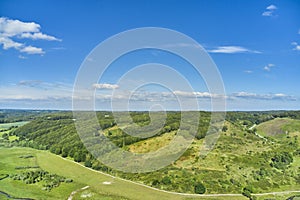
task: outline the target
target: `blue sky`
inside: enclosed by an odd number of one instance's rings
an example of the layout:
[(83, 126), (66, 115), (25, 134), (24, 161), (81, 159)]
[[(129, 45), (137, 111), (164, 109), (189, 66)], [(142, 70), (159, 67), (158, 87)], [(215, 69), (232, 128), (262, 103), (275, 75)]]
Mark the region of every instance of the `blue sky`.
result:
[[(229, 1), (173, 1), (169, 0), (139, 1), (116, 1), (112, 0), (102, 1), (33, 1), (1, 0), (0, 8), (0, 108), (66, 109), (71, 109), (73, 84), (81, 64), (92, 49), (101, 42), (114, 35), (130, 29), (145, 27), (161, 27), (175, 30), (187, 35), (195, 40), (205, 48), (216, 64), (221, 74), (226, 92), (227, 110), (234, 110), (300, 109), (300, 1)], [(153, 50), (147, 50), (130, 54), (116, 61), (102, 78), (95, 86), (98, 95), (97, 104), (98, 109), (110, 109), (109, 95), (115, 90), (122, 90), (125, 85), (119, 85), (118, 81), (123, 74), (137, 65), (150, 62), (163, 63), (172, 67), (185, 76), (190, 82), (201, 105), (200, 109), (209, 110), (209, 93), (201, 77), (195, 76), (189, 64), (167, 53)], [(145, 87), (136, 93), (136, 102), (131, 107), (136, 110), (149, 108), (152, 102), (163, 105), (168, 109), (177, 109), (177, 104), (161, 95), (168, 90), (157, 87)], [(148, 75), (140, 73), (140, 77)]]

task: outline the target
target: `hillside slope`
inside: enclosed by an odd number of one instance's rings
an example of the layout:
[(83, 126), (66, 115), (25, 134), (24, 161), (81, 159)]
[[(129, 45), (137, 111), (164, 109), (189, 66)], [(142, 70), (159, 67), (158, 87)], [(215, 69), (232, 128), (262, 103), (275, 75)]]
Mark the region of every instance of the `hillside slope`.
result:
[[(227, 121), (214, 149), (205, 157), (199, 156), (203, 141), (202, 137), (198, 137), (181, 157), (171, 165), (164, 168), (158, 171), (147, 173), (132, 174), (116, 171), (102, 164), (94, 158), (85, 148), (81, 142), (76, 132), (72, 115), (62, 113), (46, 117), (42, 117), (31, 122), (19, 128), (11, 133), (21, 137), (19, 141), (14, 143), (22, 146), (26, 146), (43, 149), (47, 149), (56, 154), (66, 157), (70, 157), (88, 167), (161, 189), (175, 192), (192, 193), (199, 192), (195, 189), (198, 185), (204, 188), (203, 192), (207, 194), (222, 193), (241, 193), (245, 191), (252, 193), (256, 193), (300, 188), (300, 172), (299, 174), (300, 161), (299, 138), (295, 135), (291, 135), (283, 140), (278, 140), (271, 138), (267, 141), (254, 134), (252, 130), (247, 130), (252, 123), (252, 115), (256, 114), (251, 112), (251, 118), (243, 113), (240, 118), (236, 113), (232, 113), (230, 121)], [(120, 147), (133, 152), (143, 152), (154, 151), (162, 146), (166, 145), (168, 140), (171, 140), (176, 131), (176, 127), (177, 113), (172, 112), (163, 132), (158, 135), (148, 139), (138, 140), (124, 135), (118, 126), (113, 123), (112, 119), (100, 118), (100, 122), (105, 128), (105, 134)], [(142, 113), (134, 113), (137, 120), (141, 115), (145, 116), (137, 123), (147, 123), (147, 117)], [(199, 132), (199, 134), (203, 134), (205, 126)], [(267, 117), (267, 114), (262, 114), (263, 118)], [(284, 128), (290, 128), (288, 125)]]

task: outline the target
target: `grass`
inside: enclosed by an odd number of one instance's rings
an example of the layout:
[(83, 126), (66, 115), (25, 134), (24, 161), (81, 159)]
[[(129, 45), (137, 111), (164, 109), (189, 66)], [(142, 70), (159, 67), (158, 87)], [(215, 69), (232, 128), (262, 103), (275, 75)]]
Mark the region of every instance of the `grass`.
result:
[[(58, 174), (64, 174), (64, 176), (72, 178), (74, 181), (86, 184), (96, 191), (98, 191), (103, 194), (109, 194), (115, 196), (122, 196), (129, 199), (146, 199), (183, 199), (178, 196), (160, 192), (138, 185), (125, 181), (119, 179), (115, 179), (110, 176), (102, 174), (92, 170), (87, 169), (80, 165), (74, 163), (68, 160), (64, 160), (47, 152), (38, 152), (37, 155), (39, 161), (39, 165), (43, 168), (49, 171), (54, 171)], [(50, 159), (57, 164), (53, 165), (46, 160)], [(108, 185), (103, 184), (103, 182), (112, 182), (112, 184)]]
[(82, 200), (86, 199), (91, 200), (124, 200), (128, 200), (128, 198), (106, 194), (101, 194), (101, 193), (96, 191), (93, 189), (87, 189), (85, 190), (81, 190), (76, 193), (73, 198), (75, 200)]
[(165, 146), (169, 145), (170, 141), (174, 138), (175, 132), (175, 131), (167, 133), (166, 133), (160, 136), (154, 137), (143, 141), (137, 142), (131, 145), (129, 145), (129, 151), (136, 153), (145, 153), (155, 151)]
[[(160, 180), (160, 177), (166, 175), (171, 178), (172, 184), (180, 187), (173, 191), (180, 190), (194, 192), (189, 189), (180, 189), (189, 180), (182, 178), (187, 176), (191, 179), (196, 179), (204, 183), (208, 193), (238, 193), (242, 191), (242, 188), (249, 184), (254, 185), (255, 192), (260, 193), (274, 191), (278, 191), (293, 190), (299, 188), (299, 184), (296, 184), (292, 177), (299, 169), (300, 165), (298, 161), (298, 157), (295, 157), (294, 161), (289, 169), (289, 173), (284, 175), (280, 172), (275, 172), (269, 164), (271, 157), (267, 161), (261, 153), (263, 152), (270, 156), (275, 151), (286, 148), (294, 138), (287, 138), (283, 141), (278, 141), (274, 144), (244, 130), (239, 125), (226, 122), (228, 129), (226, 132), (222, 132), (213, 150), (205, 157), (199, 157), (199, 153), (204, 140), (195, 140), (184, 154), (177, 161), (173, 163), (171, 169), (167, 172), (162, 172), (152, 176)], [(128, 146), (131, 151), (138, 152), (142, 152), (155, 151), (158, 147), (166, 145), (172, 137), (171, 133), (147, 139)], [(291, 119), (279, 119), (272, 122), (265, 122), (269, 126), (281, 122), (281, 125), (295, 121)], [(141, 175), (134, 180), (143, 182), (151, 186), (152, 179), (147, 176)], [(256, 173), (263, 167), (270, 173), (264, 177), (257, 177)], [(161, 185), (163, 189), (169, 190), (171, 189)], [(232, 179), (238, 184), (231, 184)], [(279, 186), (276, 184), (280, 181)], [(183, 171), (187, 174), (184, 175)]]
[[(259, 134), (266, 136), (274, 136), (282, 134), (283, 134), (287, 133), (285, 132), (288, 127), (290, 127), (290, 124), (299, 123), (300, 121), (300, 120), (295, 120), (288, 118), (277, 118), (260, 124), (257, 126), (257, 130)], [(285, 127), (285, 129), (282, 128)]]
[(298, 131), (299, 133), (300, 129), (300, 120), (292, 120), (288, 123), (283, 125), (282, 128), (284, 130), (290, 132), (294, 132)]
[[(19, 181), (14, 181), (9, 178), (4, 179), (0, 181), (0, 186), (1, 190), (17, 197), (23, 197), (39, 199), (66, 199), (71, 193), (71, 192), (79, 189), (87, 185), (91, 187), (87, 191), (85, 190), (78, 192), (74, 197), (74, 199), (84, 199), (80, 196), (85, 192), (89, 192), (93, 194), (91, 198), (83, 198), (86, 199), (90, 199), (117, 200), (121, 199), (140, 200), (140, 199), (147, 200), (151, 200), (155, 199), (166, 200), (172, 199), (177, 200), (190, 199), (189, 197), (162, 192), (116, 178), (88, 169), (81, 165), (47, 152), (28, 148), (0, 148), (0, 173), (4, 174), (7, 173), (15, 173), (15, 166), (38, 164), (42, 169), (74, 180), (74, 182), (69, 184), (64, 183), (60, 186), (48, 192), (41, 190), (41, 186), (37, 184), (32, 184), (28, 185)], [(33, 155), (35, 158), (25, 159), (18, 158), (22, 155)], [(217, 199), (211, 197), (198, 197), (193, 199)], [(219, 197), (219, 199), (233, 199), (226, 197)], [(109, 185), (103, 184), (103, 182), (112, 182)], [(235, 199), (246, 199), (243, 197), (238, 197)]]
[[(0, 180), (0, 190), (5, 192), (15, 197), (22, 198), (47, 199), (64, 199), (74, 190), (83, 185), (79, 183), (62, 183), (59, 187), (55, 188), (50, 192), (42, 190), (43, 185), (42, 187), (41, 183), (31, 184), (26, 184), (22, 181), (12, 180), (10, 177)], [(12, 149), (0, 148), (0, 174), (15, 174), (23, 170), (16, 170), (15, 167), (26, 166), (37, 166), (37, 159), (36, 155), (37, 151), (31, 149), (23, 148), (10, 148)], [(19, 157), (23, 155), (32, 155), (35, 157), (25, 159)]]
[[(255, 187), (255, 193), (275, 191), (295, 190), (299, 190), (299, 185), (286, 175), (296, 174), (300, 166), (300, 157), (294, 157), (294, 161), (290, 167), (286, 172), (287, 174), (280, 173), (270, 167), (267, 161), (261, 156), (261, 152), (267, 152), (277, 151), (278, 149), (288, 147), (288, 142), (294, 138), (288, 138), (284, 141), (267, 142), (251, 133), (247, 133), (237, 125), (226, 122), (228, 130), (222, 133), (214, 149), (204, 158), (199, 158), (199, 153), (203, 140), (195, 140), (181, 158), (176, 161), (170, 169), (163, 173), (157, 173), (151, 176), (158, 179), (162, 176), (167, 176), (171, 177), (174, 184), (180, 187), (184, 185), (184, 182), (180, 182), (180, 178), (189, 177), (189, 179), (195, 178), (203, 182), (207, 190), (206, 194), (212, 193), (216, 194), (221, 193), (238, 193), (249, 183)], [(162, 200), (167, 199), (181, 200), (188, 199), (214, 199), (218, 200), (225, 199), (248, 199), (241, 196), (228, 197), (190, 196), (177, 195), (156, 190), (117, 178), (86, 168), (79, 164), (74, 162), (69, 159), (64, 159), (48, 152), (25, 148), (12, 148), (10, 149), (0, 148), (0, 174), (9, 173), (4, 170), (13, 170), (12, 166), (16, 164), (21, 165), (38, 165), (44, 170), (75, 180), (71, 185), (64, 184), (60, 187), (56, 188), (45, 196), (45, 199), (65, 199), (70, 195), (72, 191), (79, 191), (75, 194), (73, 199), (94, 199), (113, 200), (122, 199), (127, 200), (143, 199), (147, 200), (158, 199)], [(258, 131), (270, 137), (285, 136), (281, 131), (289, 131), (290, 135), (299, 131), (300, 120), (282, 118), (265, 122), (257, 126)], [(154, 151), (162, 146), (166, 146), (173, 137), (175, 133), (171, 132), (160, 136), (141, 141), (126, 147), (135, 152), (145, 152)], [(34, 197), (36, 191), (40, 192), (40, 185), (27, 185), (18, 183), (6, 182), (10, 179), (5, 179), (0, 182), (0, 190), (11, 192), (19, 197)], [(262, 178), (258, 182), (255, 178), (255, 172), (262, 166), (272, 174)], [(272, 195), (258, 196), (258, 199), (274, 198), (275, 199), (285, 199), (292, 194), (285, 194), (283, 195)], [(34, 159), (23, 160), (17, 159), (19, 155), (25, 154), (30, 154), (34, 155)], [(149, 184), (146, 176), (138, 174), (139, 176), (136, 180)], [(91, 187), (84, 190), (79, 189), (87, 185)], [(231, 179), (239, 184), (230, 184)], [(103, 184), (103, 182), (111, 182), (111, 184)], [(274, 187), (278, 183), (281, 187)]]
[(29, 122), (25, 121), (21, 121), (23, 122), (19, 122), (7, 123), (3, 123), (1, 124), (0, 122), (0, 130), (3, 129), (7, 129), (13, 126), (21, 126)]
[(9, 141), (11, 142), (16, 140), (20, 138), (19, 137), (14, 135), (13, 136), (9, 136)]
[[(290, 193), (288, 194), (283, 194), (271, 195), (257, 196), (257, 200), (283, 200), (287, 199), (292, 196), (297, 195), (299, 195), (299, 193)], [(298, 197), (299, 199), (295, 198), (292, 200), (298, 200), (300, 199), (300, 197)]]
[[(65, 199), (73, 192), (89, 184), (90, 188), (86, 190), (81, 190), (74, 195), (74, 199), (86, 199), (119, 200), (150, 199), (163, 199), (185, 200), (192, 199), (214, 199), (219, 200), (236, 199), (247, 199), (241, 196), (229, 197), (189, 197), (161, 192), (139, 185), (103, 174), (86, 168), (78, 164), (45, 151), (41, 151), (27, 148), (0, 148), (0, 170), (2, 174), (14, 172), (16, 166), (38, 165), (44, 170), (73, 179), (75, 181), (70, 184), (63, 184), (49, 192), (43, 191), (38, 184), (28, 185), (18, 181), (14, 181), (8, 178), (1, 180), (0, 185), (1, 190), (18, 197), (27, 197), (39, 199)], [(18, 158), (22, 155), (33, 155), (33, 158), (24, 159)], [(103, 184), (103, 182), (112, 182), (109, 185)], [(279, 197), (286, 196), (290, 196), (288, 195), (282, 195)], [(259, 199), (263, 199), (261, 196)]]
[[(13, 126), (18, 126), (18, 127), (23, 125), (29, 122), (25, 121), (21, 121), (23, 122), (6, 123), (2, 123), (2, 125), (0, 122), (0, 140), (2, 139), (2, 135), (6, 133), (9, 134), (10, 130), (6, 130)], [(9, 141), (13, 141), (18, 139), (18, 137), (14, 136), (9, 136)]]

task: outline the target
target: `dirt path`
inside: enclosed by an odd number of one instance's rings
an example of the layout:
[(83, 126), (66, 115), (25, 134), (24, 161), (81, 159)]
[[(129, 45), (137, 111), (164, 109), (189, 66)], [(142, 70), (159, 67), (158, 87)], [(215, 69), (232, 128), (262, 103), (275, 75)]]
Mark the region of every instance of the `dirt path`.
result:
[(72, 192), (71, 193), (69, 197), (68, 196), (68, 200), (72, 200), (74, 195), (78, 192), (89, 188), (91, 186), (86, 186), (84, 187), (79, 189)]
[[(260, 138), (266, 141), (268, 141), (268, 139), (261, 135), (256, 132), (254, 132), (254, 136), (255, 135)], [(257, 126), (257, 124), (255, 124), (248, 129), (251, 130)], [(272, 141), (272, 143), (273, 143), (273, 142)]]

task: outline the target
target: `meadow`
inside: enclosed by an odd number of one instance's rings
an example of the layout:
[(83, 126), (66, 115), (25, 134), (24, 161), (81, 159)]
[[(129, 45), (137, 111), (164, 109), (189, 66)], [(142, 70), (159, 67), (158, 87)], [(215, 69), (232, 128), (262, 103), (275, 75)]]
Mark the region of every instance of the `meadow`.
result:
[[(160, 191), (153, 189), (108, 175), (87, 168), (68, 159), (64, 159), (49, 152), (27, 148), (21, 148), (16, 147), (12, 148), (0, 148), (0, 158), (1, 166), (0, 174), (11, 174), (16, 173), (16, 167), (19, 166), (38, 165), (41, 169), (72, 179), (73, 183), (64, 183), (50, 191), (50, 192), (42, 190), (42, 186), (38, 183), (34, 184), (26, 184), (20, 181), (11, 180), (10, 178), (6, 178), (0, 181), (0, 190), (10, 194), (15, 197), (39, 199), (67, 199), (73, 191), (79, 190), (72, 199), (92, 199), (109, 200), (130, 199), (135, 200), (146, 199), (173, 199), (177, 200), (186, 199), (196, 199), (195, 197), (188, 197), (188, 195), (178, 195)], [(24, 159), (19, 157), (23, 155), (32, 155), (32, 159)], [(197, 199), (215, 199), (216, 197), (204, 197), (199, 196)], [(238, 194), (235, 199), (246, 199)], [(230, 199), (230, 197), (219, 197), (216, 199)], [(90, 187), (85, 190), (80, 190), (86, 186)]]

